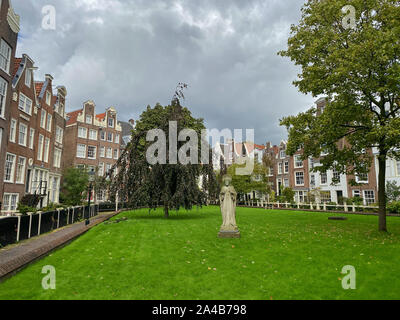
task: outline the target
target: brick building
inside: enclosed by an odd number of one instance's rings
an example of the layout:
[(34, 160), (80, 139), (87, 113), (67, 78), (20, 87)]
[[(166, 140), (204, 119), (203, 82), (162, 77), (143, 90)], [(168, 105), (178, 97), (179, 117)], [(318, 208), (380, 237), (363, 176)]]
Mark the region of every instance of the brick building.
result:
[[(103, 114), (96, 114), (96, 107), (93, 101), (86, 101), (81, 109), (67, 114), (67, 122), (65, 134), (65, 139), (66, 151), (64, 159), (64, 165), (66, 168), (71, 167), (76, 167), (97, 172), (99, 176), (105, 176), (119, 158), (121, 147), (122, 129), (117, 119), (117, 111), (112, 107), (108, 108)], [(106, 201), (107, 195), (103, 193), (95, 196), (95, 200), (100, 201)]]
[(6, 205), (15, 207), (17, 205), (15, 196), (8, 196), (4, 199), (4, 182), (5, 165), (7, 150), (7, 143), (9, 136), (12, 90), (12, 70), (14, 66), (14, 62), (18, 36), (19, 30), (20, 30), (19, 25), (20, 18), (14, 11), (9, 0), (0, 1), (0, 170), (0, 202), (6, 200)]

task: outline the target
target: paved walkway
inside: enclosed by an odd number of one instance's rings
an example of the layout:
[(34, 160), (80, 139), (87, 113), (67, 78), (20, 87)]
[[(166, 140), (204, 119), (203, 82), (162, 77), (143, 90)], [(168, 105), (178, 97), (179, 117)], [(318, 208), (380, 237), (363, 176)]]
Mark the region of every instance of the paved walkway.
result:
[(95, 226), (111, 218), (120, 212), (115, 213), (104, 213), (92, 218), (89, 225), (85, 227), (85, 222), (82, 222), (74, 224), (48, 234), (43, 235), (25, 241), (20, 244), (12, 245), (10, 248), (0, 249), (0, 281), (18, 271), (30, 263), (44, 256), (52, 251), (76, 238)]

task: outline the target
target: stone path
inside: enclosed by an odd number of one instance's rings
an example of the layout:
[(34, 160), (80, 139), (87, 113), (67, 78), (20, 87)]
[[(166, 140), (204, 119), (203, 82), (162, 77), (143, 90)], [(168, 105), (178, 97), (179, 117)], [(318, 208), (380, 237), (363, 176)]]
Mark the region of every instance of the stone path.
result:
[(85, 227), (85, 222), (81, 222), (61, 229), (48, 234), (43, 235), (25, 241), (20, 244), (12, 245), (10, 248), (0, 249), (0, 280), (1, 281), (17, 272), (32, 262), (33, 262), (46, 255), (59, 247), (64, 245), (88, 231), (88, 230), (120, 213), (121, 212), (113, 213), (103, 213), (91, 219), (89, 225)]

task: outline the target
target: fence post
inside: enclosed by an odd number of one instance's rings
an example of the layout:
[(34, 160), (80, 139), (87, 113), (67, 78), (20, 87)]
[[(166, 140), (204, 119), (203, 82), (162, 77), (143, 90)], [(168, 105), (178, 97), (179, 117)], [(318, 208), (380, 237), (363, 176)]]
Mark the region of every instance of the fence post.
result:
[(356, 208), (354, 202), (352, 206), (352, 211), (355, 212), (356, 212)]
[(59, 229), (60, 215), (60, 211), (61, 210), (57, 209), (58, 214), (57, 229)]
[(297, 209), (300, 209), (300, 204), (301, 203), (297, 202)]
[(76, 208), (72, 207), (72, 225), (74, 222), (74, 215), (75, 209)]
[(344, 206), (345, 212), (348, 212), (348, 207), (347, 203), (344, 203)]
[(320, 210), (320, 205), (318, 202), (316, 205), (316, 208), (319, 212)]
[(21, 218), (21, 214), (18, 214), (18, 218), (17, 233), (17, 238), (16, 242), (19, 242), (20, 236), (20, 232)]
[(67, 226), (69, 223), (69, 218), (70, 210), (71, 209), (67, 208)]
[(40, 235), (41, 225), (42, 212), (38, 212), (39, 216), (38, 231), (38, 237)]
[(313, 205), (314, 204), (310, 203), (310, 210), (313, 210)]
[(327, 206), (325, 202), (324, 203), (323, 207), (325, 212), (326, 210), (327, 212)]
[(31, 233), (32, 221), (32, 213), (28, 213), (28, 214), (30, 217), (29, 226), (28, 239), (32, 238), (31, 237)]

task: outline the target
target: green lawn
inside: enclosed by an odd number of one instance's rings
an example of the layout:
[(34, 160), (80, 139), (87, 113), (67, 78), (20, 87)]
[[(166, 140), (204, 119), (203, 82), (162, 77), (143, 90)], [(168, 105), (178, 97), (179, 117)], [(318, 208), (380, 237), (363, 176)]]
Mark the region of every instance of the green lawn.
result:
[[(41, 260), (0, 285), (0, 299), (166, 299), (170, 300), (197, 299), (254, 299), (258, 300), (283, 299), (400, 299), (400, 218), (387, 218), (391, 233), (386, 235), (377, 232), (377, 217), (348, 215), (349, 221), (328, 221), (329, 214), (280, 211), (267, 211), (260, 209), (237, 208), (237, 213), (242, 239), (218, 239), (217, 235), (221, 224), (219, 208), (209, 207), (189, 212), (172, 213), (170, 220), (163, 219), (162, 211), (149, 215), (147, 210), (123, 213), (118, 218), (126, 216), (128, 220), (117, 224), (99, 225), (66, 247)], [(357, 271), (357, 290), (343, 291), (341, 284), (341, 270), (344, 265), (353, 265)], [(53, 265), (57, 273), (57, 290), (47, 291), (42, 289), (42, 266)]]

